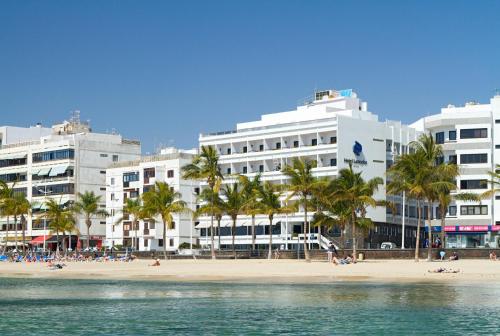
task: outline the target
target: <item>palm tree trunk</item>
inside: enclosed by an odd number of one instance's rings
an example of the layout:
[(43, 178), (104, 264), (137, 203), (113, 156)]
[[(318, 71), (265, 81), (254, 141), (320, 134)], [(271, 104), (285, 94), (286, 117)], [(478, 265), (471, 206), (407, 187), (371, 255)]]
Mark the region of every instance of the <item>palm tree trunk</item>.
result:
[(87, 233), (87, 248), (91, 249), (90, 248), (90, 229), (91, 223), (90, 218), (88, 218), (86, 219)]
[(357, 250), (356, 231), (356, 215), (354, 210), (352, 213), (351, 219), (352, 231), (352, 242), (353, 240), (352, 246), (353, 244), (352, 249), (353, 254), (352, 257), (353, 261), (355, 264), (357, 260), (356, 253), (357, 255)]
[(167, 258), (167, 254), (166, 245), (167, 247), (166, 236), (167, 225), (166, 221), (163, 221), (163, 247), (164, 257), (165, 261)]
[(236, 258), (235, 244), (236, 226), (236, 218), (233, 218), (232, 227), (232, 250), (234, 258), (235, 260)]
[(220, 248), (221, 244), (221, 217), (218, 217), (217, 220), (217, 224), (218, 228), (217, 226), (218, 242), (218, 250), (222, 249)]
[(56, 256), (59, 256), (59, 232), (60, 231), (56, 230)]
[(420, 237), (420, 233), (421, 217), (422, 213), (420, 205), (420, 201), (418, 199), (417, 204), (417, 229), (416, 238), (415, 257), (415, 262), (419, 262), (419, 251)]
[(251, 229), (252, 239), (252, 251), (255, 251), (255, 239), (256, 241), (255, 232), (255, 214), (252, 214), (252, 225)]
[(440, 207), (441, 217), (441, 234), (440, 232), (441, 238), (441, 245), (444, 250), (445, 246), (445, 220), (446, 210), (444, 206), (442, 206)]
[(26, 227), (24, 218), (22, 215), (21, 219), (22, 233), (22, 238), (23, 244), (22, 248), (23, 252), (23, 256), (26, 256), (26, 234), (25, 236)]
[(212, 259), (216, 259), (214, 244), (214, 224), (213, 222), (214, 216), (212, 212), (211, 217), (210, 231), (211, 237), (211, 255)]
[(64, 256), (68, 255), (67, 254), (67, 250), (65, 244), (66, 234), (64, 230), (63, 229), (62, 235), (63, 239), (62, 240), (62, 247)]
[(269, 219), (270, 223), (269, 230), (269, 244), (268, 259), (272, 259), (272, 225), (273, 219), (270, 215)]
[(428, 202), (428, 209), (427, 213), (428, 219), (428, 228), (429, 226), (428, 233), (428, 240), (429, 240), (427, 257), (427, 261), (432, 261), (432, 222), (431, 218), (432, 212), (432, 202)]
[(307, 208), (307, 197), (305, 197), (304, 206), (304, 253), (305, 259), (308, 263), (309, 262), (312, 260), (310, 258), (308, 245), (307, 241), (307, 237), (309, 230), (308, 218), (307, 215), (308, 215)]
[(134, 220), (134, 229), (137, 229), (133, 231), (135, 231), (135, 239), (134, 244), (136, 245), (135, 247), (136, 251), (139, 251), (138, 237), (137, 234), (139, 224), (137, 220)]
[(342, 250), (342, 257), (345, 257), (345, 223), (342, 228), (341, 226), (341, 234)]
[(18, 236), (17, 219), (17, 216), (14, 216), (15, 233), (15, 249), (17, 254), (18, 250), (18, 246), (17, 242)]
[(4, 248), (3, 253), (6, 253), (7, 252), (7, 248), (9, 232), (10, 220), (10, 216), (7, 216), (7, 224), (5, 240)]

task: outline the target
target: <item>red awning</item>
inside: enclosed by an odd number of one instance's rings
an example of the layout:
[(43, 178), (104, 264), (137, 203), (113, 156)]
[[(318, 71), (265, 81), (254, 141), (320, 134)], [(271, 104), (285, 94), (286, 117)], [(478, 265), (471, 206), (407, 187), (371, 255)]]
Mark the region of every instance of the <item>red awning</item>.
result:
[[(44, 240), (44, 236), (38, 236), (30, 241), (30, 244), (35, 245), (43, 244)], [(49, 236), (45, 236), (45, 241), (46, 241), (52, 237), (51, 235), (47, 235)]]

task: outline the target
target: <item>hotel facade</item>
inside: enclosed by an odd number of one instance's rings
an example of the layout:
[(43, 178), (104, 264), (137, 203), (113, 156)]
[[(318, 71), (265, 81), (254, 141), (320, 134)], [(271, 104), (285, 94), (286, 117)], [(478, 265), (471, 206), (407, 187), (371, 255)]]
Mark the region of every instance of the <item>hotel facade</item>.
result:
[[(27, 218), (27, 225), (25, 233), (28, 242), (32, 241), (40, 245), (54, 243), (56, 238), (50, 236), (49, 222), (38, 219), (46, 209), (45, 201), (50, 198), (63, 205), (67, 205), (77, 200), (77, 194), (92, 191), (103, 198), (100, 207), (104, 210), (106, 193), (105, 180), (106, 168), (113, 162), (140, 158), (141, 147), (138, 141), (124, 139), (121, 135), (93, 133), (87, 123), (80, 122), (78, 116), (69, 121), (47, 128), (39, 126), (25, 128), (5, 126), (0, 128), (0, 180), (4, 181), (18, 193), (23, 193), (32, 204), (32, 212)], [(0, 218), (0, 244), (15, 245), (15, 229), (13, 219)], [(91, 246), (100, 246), (105, 238), (106, 218), (92, 220), (90, 231)], [(87, 230), (84, 218), (79, 215), (77, 223), (81, 241), (86, 242)], [(18, 223), (17, 243), (21, 242), (22, 232), (20, 223)], [(74, 248), (76, 242), (76, 235), (71, 243)], [(9, 231), (8, 237), (6, 242), (7, 231)]]
[(181, 150), (169, 148), (161, 151), (159, 155), (142, 157), (141, 159), (127, 162), (115, 163), (107, 170), (106, 177), (107, 192), (106, 199), (106, 207), (110, 216), (106, 218), (107, 226), (106, 236), (107, 240), (107, 246), (113, 246), (120, 245), (124, 247), (133, 247), (138, 250), (143, 251), (163, 250), (165, 243), (167, 251), (177, 251), (183, 242), (189, 245), (198, 243), (198, 231), (194, 229), (194, 221), (192, 213), (188, 212), (174, 215), (173, 228), (166, 231), (166, 242), (163, 241), (163, 233), (164, 227), (160, 218), (156, 218), (155, 222), (141, 220), (134, 224), (134, 217), (123, 212), (123, 206), (127, 199), (137, 199), (145, 192), (154, 187), (156, 182), (165, 182), (177, 192), (181, 193), (181, 198), (192, 211), (196, 210), (197, 197), (200, 191), (198, 182), (182, 178), (181, 168), (191, 162), (196, 150)]
[[(441, 109), (441, 113), (422, 118), (410, 126), (419, 131), (430, 133), (443, 148), (443, 154), (442, 161), (459, 164), (460, 174), (457, 178), (457, 189), (452, 195), (462, 192), (469, 192), (481, 194), (491, 188), (491, 178), (487, 172), (495, 171), (499, 172), (497, 166), (500, 162), (500, 94), (491, 99), (489, 104), (481, 104), (470, 102), (461, 107), (450, 105)], [(447, 247), (453, 248), (478, 247), (500, 247), (500, 193), (480, 202), (466, 202), (453, 199), (447, 210), (446, 223)], [(438, 206), (434, 206), (432, 210), (432, 230), (437, 233), (441, 231)]]
[[(367, 180), (374, 177), (381, 177), (385, 180), (374, 197), (379, 200), (386, 200), (385, 181), (387, 168), (391, 166), (397, 156), (407, 152), (409, 143), (417, 139), (419, 134), (415, 129), (394, 121), (379, 121), (376, 115), (368, 111), (366, 102), (361, 101), (352, 90), (335, 91), (329, 90), (315, 93), (314, 97), (292, 111), (263, 115), (260, 120), (236, 124), (236, 130), (199, 135), (199, 146), (214, 146), (220, 156), (220, 169), (225, 176), (224, 184), (235, 183), (235, 173), (252, 177), (260, 173), (262, 180), (278, 184), (287, 184), (287, 177), (280, 172), (284, 166), (292, 163), (293, 158), (300, 158), (317, 161), (317, 168), (313, 168), (313, 174), (318, 177), (336, 178), (339, 170), (352, 164), (355, 171), (361, 171), (363, 178)], [(368, 215), (376, 225), (369, 233), (364, 245), (375, 248), (385, 241), (392, 241), (401, 246), (403, 203), (401, 197), (395, 197), (390, 200), (396, 202), (398, 210), (393, 214), (386, 211), (385, 207), (369, 208)], [(296, 249), (303, 240), (302, 229), (305, 214), (301, 210), (294, 214), (277, 216), (272, 227), (274, 248)], [(237, 222), (236, 241), (237, 248), (245, 249), (251, 247), (251, 220), (249, 216), (240, 215)], [(409, 247), (415, 244), (416, 208), (409, 202), (405, 202), (405, 245)], [(312, 248), (326, 247), (329, 241), (337, 239), (339, 232), (321, 232), (316, 228), (311, 228), (311, 232), (307, 233)], [(267, 249), (269, 237), (269, 226), (266, 216), (256, 216), (256, 243), (259, 248)], [(201, 245), (210, 245), (210, 218), (201, 217), (198, 227)], [(221, 223), (221, 248), (229, 247), (231, 243), (230, 219), (225, 215)], [(202, 183), (202, 188), (207, 186)], [(312, 219), (312, 213), (308, 219)]]

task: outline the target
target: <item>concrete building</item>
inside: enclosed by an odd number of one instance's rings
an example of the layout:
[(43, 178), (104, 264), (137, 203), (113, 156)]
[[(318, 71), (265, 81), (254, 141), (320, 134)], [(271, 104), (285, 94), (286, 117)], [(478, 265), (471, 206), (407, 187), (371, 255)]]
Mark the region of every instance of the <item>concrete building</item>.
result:
[[(0, 127), (0, 180), (5, 181), (18, 192), (25, 194), (33, 205), (32, 214), (27, 219), (26, 237), (28, 241), (34, 239), (46, 241), (49, 237), (48, 223), (43, 220), (36, 220), (45, 209), (45, 199), (52, 198), (64, 205), (75, 201), (79, 192), (91, 191), (102, 196), (101, 208), (105, 209), (105, 181), (106, 167), (115, 162), (140, 158), (141, 147), (139, 141), (123, 139), (122, 135), (93, 133), (88, 124), (80, 121), (77, 112), (71, 120), (46, 129), (40, 126), (27, 128), (11, 127)], [(94, 219), (90, 230), (91, 246), (100, 245), (105, 235), (105, 219)], [(86, 241), (87, 231), (83, 218), (76, 218), (81, 240)], [(0, 241), (5, 240), (8, 218), (0, 218)], [(9, 224), (9, 241), (15, 239), (12, 218)], [(18, 242), (21, 236), (20, 230), (18, 234)]]
[[(496, 165), (500, 164), (500, 94), (491, 99), (489, 104), (480, 104), (471, 102), (459, 107), (451, 105), (441, 109), (441, 113), (420, 119), (411, 126), (420, 131), (430, 132), (434, 136), (437, 143), (442, 145), (444, 153), (443, 161), (457, 163), (460, 169), (460, 175), (457, 179), (457, 192), (471, 192), (480, 194), (491, 188), (490, 177), (487, 172), (498, 170)], [(490, 199), (485, 199), (481, 202), (466, 202), (454, 200), (448, 208), (446, 220), (447, 247), (499, 247), (500, 213), (500, 195), (495, 195)], [(434, 232), (440, 232), (439, 212), (436, 205), (432, 211), (434, 219), (432, 223)]]
[[(162, 150), (158, 156), (147, 156), (137, 160), (113, 164), (107, 171), (106, 176), (107, 191), (106, 202), (106, 208), (110, 215), (107, 219), (106, 234), (108, 246), (121, 245), (125, 247), (134, 247), (142, 251), (163, 251), (163, 224), (159, 218), (154, 222), (140, 221), (137, 227), (133, 227), (133, 217), (123, 213), (124, 202), (129, 198), (137, 198), (154, 186), (155, 182), (165, 182), (176, 191), (182, 194), (182, 200), (186, 202), (189, 208), (194, 211), (196, 207), (197, 196), (199, 192), (199, 183), (195, 181), (183, 180), (181, 172), (181, 167), (191, 162), (196, 150), (185, 151), (171, 148)], [(167, 241), (166, 245), (167, 251), (176, 251), (182, 243), (197, 244), (198, 233), (194, 228), (194, 223), (191, 213), (174, 215), (174, 227), (166, 232)]]
[[(414, 129), (395, 121), (379, 121), (376, 115), (368, 111), (367, 102), (362, 102), (352, 90), (333, 91), (328, 90), (315, 93), (314, 97), (292, 111), (263, 115), (260, 120), (236, 124), (236, 130), (199, 135), (199, 145), (215, 146), (220, 156), (220, 166), (225, 177), (224, 183), (231, 183), (235, 181), (234, 174), (243, 174), (251, 177), (262, 173), (262, 180), (282, 184), (286, 184), (286, 177), (281, 173), (281, 169), (297, 157), (317, 161), (317, 166), (314, 170), (314, 175), (324, 177), (334, 178), (340, 169), (345, 168), (351, 163), (356, 171), (362, 171), (365, 179), (381, 177), (385, 180), (385, 172), (397, 156), (408, 151), (408, 144), (418, 137)], [(368, 215), (377, 225), (371, 230), (364, 245), (374, 247), (385, 241), (392, 241), (401, 245), (402, 200), (397, 196), (395, 200), (399, 205), (399, 211), (394, 215), (387, 213), (383, 207), (369, 209)], [(273, 230), (275, 247), (296, 248), (298, 243), (302, 241), (303, 212), (276, 218)], [(239, 248), (249, 248), (251, 243), (251, 219), (242, 215), (238, 218), (236, 243)], [(415, 239), (416, 211), (406, 202), (406, 245), (411, 246)], [(269, 227), (267, 217), (257, 216), (257, 245), (261, 248), (267, 248)], [(308, 236), (312, 247), (325, 246), (335, 233), (318, 233), (314, 227)], [(210, 220), (204, 216), (197, 227), (200, 231), (200, 240), (203, 246), (210, 244)], [(230, 220), (226, 217), (222, 221), (221, 236), (221, 248), (230, 247)], [(386, 199), (384, 182), (375, 197), (381, 200)]]

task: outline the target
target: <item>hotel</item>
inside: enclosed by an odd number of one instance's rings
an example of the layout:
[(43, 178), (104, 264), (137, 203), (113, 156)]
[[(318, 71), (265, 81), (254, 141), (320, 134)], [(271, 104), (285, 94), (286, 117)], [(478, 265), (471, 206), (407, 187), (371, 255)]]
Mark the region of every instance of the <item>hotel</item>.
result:
[(194, 228), (195, 223), (190, 212), (174, 215), (173, 227), (166, 232), (167, 241), (163, 242), (163, 233), (164, 227), (161, 220), (151, 221), (139, 221), (135, 225), (133, 216), (123, 213), (123, 206), (127, 199), (137, 199), (145, 192), (154, 187), (156, 182), (165, 182), (178, 193), (182, 194), (181, 198), (193, 212), (196, 208), (196, 201), (200, 190), (198, 182), (182, 179), (181, 167), (190, 163), (197, 150), (180, 150), (172, 148), (162, 149), (159, 155), (153, 156), (146, 156), (134, 161), (115, 163), (107, 170), (106, 177), (107, 192), (106, 199), (106, 208), (110, 216), (106, 219), (107, 225), (107, 246), (120, 245), (124, 247), (133, 247), (141, 251), (162, 251), (166, 243), (166, 251), (177, 251), (181, 245), (190, 246), (197, 243), (198, 232)]
[[(225, 176), (224, 184), (235, 182), (235, 173), (251, 177), (261, 173), (262, 180), (285, 185), (288, 179), (281, 173), (281, 169), (295, 158), (300, 158), (317, 161), (317, 167), (313, 169), (314, 176), (334, 178), (340, 169), (347, 168), (350, 163), (356, 171), (361, 171), (363, 178), (367, 180), (374, 177), (383, 177), (384, 183), (374, 197), (379, 200), (386, 200), (385, 181), (387, 168), (391, 166), (397, 156), (408, 152), (408, 144), (417, 139), (419, 133), (412, 128), (395, 121), (380, 121), (376, 115), (368, 111), (367, 103), (360, 100), (353, 90), (328, 90), (319, 92), (292, 111), (262, 115), (260, 120), (236, 124), (235, 130), (199, 135), (199, 145), (215, 147), (220, 156), (220, 168)], [(415, 244), (416, 210), (414, 204), (406, 203), (403, 211), (403, 201), (400, 196), (390, 199), (396, 203), (397, 210), (393, 215), (383, 207), (370, 208), (367, 215), (375, 222), (375, 227), (369, 232), (364, 245), (368, 247), (377, 248), (381, 242), (391, 241), (401, 246), (402, 222), (405, 222), (405, 245), (409, 247)], [(276, 217), (272, 230), (275, 248), (295, 249), (303, 240), (302, 230), (304, 215), (301, 209), (298, 213)], [(237, 248), (246, 249), (251, 246), (251, 218), (241, 214), (237, 220), (236, 241)], [(312, 248), (326, 247), (329, 241), (336, 241), (339, 235), (338, 231), (321, 232), (316, 228), (307, 233)], [(256, 216), (256, 243), (259, 248), (267, 249), (269, 226), (266, 216)], [(199, 230), (201, 245), (210, 245), (210, 218), (202, 217), (196, 228)], [(221, 248), (227, 248), (231, 245), (230, 220), (226, 215), (221, 222)], [(202, 182), (202, 188), (207, 186)]]
[[(50, 236), (48, 221), (36, 219), (46, 210), (45, 203), (46, 199), (51, 198), (62, 204), (71, 204), (77, 200), (77, 194), (92, 191), (103, 198), (99, 207), (104, 209), (106, 190), (105, 181), (106, 167), (115, 162), (140, 158), (141, 147), (139, 141), (123, 139), (122, 135), (93, 133), (87, 123), (80, 121), (78, 111), (69, 121), (47, 128), (40, 125), (27, 128), (4, 126), (0, 128), (0, 180), (4, 181), (18, 193), (23, 193), (32, 204), (32, 213), (27, 217), (26, 240), (36, 244), (54, 244), (56, 237)], [(12, 218), (8, 219), (0, 217), (0, 244), (15, 245), (14, 224)], [(91, 246), (101, 246), (105, 233), (106, 218), (92, 220), (90, 231)], [(83, 247), (87, 237), (87, 229), (84, 218), (79, 216), (76, 221)], [(20, 223), (18, 223), (17, 242), (21, 242), (22, 232)], [(76, 235), (72, 240), (72, 247), (76, 244)], [(9, 232), (6, 243), (7, 227)]]
[[(430, 133), (443, 148), (443, 156), (441, 160), (447, 162), (458, 163), (461, 175), (457, 177), (457, 190), (454, 194), (461, 192), (470, 192), (480, 194), (491, 188), (490, 177), (487, 172), (498, 170), (496, 166), (500, 161), (500, 94), (491, 99), (489, 104), (479, 104), (471, 101), (463, 106), (450, 105), (441, 109), (441, 113), (433, 115), (421, 119), (410, 126), (420, 131)], [(468, 202), (453, 200), (447, 209), (446, 222), (446, 245), (451, 248), (478, 247), (499, 247), (500, 239), (499, 233), (500, 227), (500, 195), (494, 195), (489, 199), (485, 199), (480, 202)], [(432, 230), (437, 233), (441, 231), (438, 207), (434, 206), (432, 210), (433, 217), (432, 224)]]

